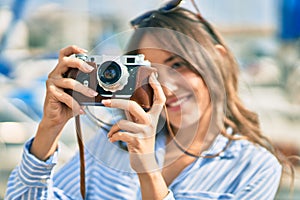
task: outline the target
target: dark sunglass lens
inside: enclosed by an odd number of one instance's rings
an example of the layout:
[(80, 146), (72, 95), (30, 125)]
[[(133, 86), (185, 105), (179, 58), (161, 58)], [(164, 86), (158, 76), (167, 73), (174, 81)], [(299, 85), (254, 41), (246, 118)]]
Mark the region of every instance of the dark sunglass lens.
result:
[[(170, 11), (177, 7), (182, 1), (183, 0), (171, 0), (171, 1), (166, 4), (166, 5), (159, 9), (159, 11), (166, 12)], [(135, 27), (135, 26), (139, 25), (142, 21), (151, 17), (151, 15), (156, 11), (149, 11), (144, 14), (138, 17), (137, 18), (130, 21), (130, 24)]]
[(158, 10), (162, 11), (169, 11), (175, 8), (180, 4), (182, 0), (173, 0), (169, 2), (167, 4)]
[(130, 24), (133, 26), (135, 26), (139, 24), (145, 19), (149, 18), (153, 13), (153, 11), (149, 11), (140, 16), (130, 21)]

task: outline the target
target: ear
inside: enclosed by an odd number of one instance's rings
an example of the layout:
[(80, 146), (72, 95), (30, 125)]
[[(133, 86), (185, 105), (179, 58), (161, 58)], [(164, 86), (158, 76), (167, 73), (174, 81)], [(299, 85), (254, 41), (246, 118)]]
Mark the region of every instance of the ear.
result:
[(221, 44), (216, 44), (215, 47), (218, 51), (220, 54), (220, 55), (225, 56), (227, 55), (227, 51), (224, 46), (220, 45)]

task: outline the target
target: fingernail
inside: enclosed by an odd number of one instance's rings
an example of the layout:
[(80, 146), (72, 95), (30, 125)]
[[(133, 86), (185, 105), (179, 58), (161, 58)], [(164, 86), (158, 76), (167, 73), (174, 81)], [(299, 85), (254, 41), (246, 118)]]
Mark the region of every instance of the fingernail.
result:
[(89, 52), (88, 51), (88, 50), (78, 47), (79, 50), (84, 52), (85, 53)]
[(151, 74), (151, 78), (153, 82), (157, 82), (157, 76), (158, 76), (156, 72), (155, 72)]
[(85, 112), (81, 107), (80, 111), (80, 115), (85, 114)]
[(109, 99), (103, 99), (101, 102), (106, 106), (110, 105), (111, 104), (111, 100)]
[(90, 65), (85, 62), (83, 62), (83, 66), (86, 70), (90, 71), (90, 72), (94, 70), (94, 67)]
[(99, 95), (97, 94), (99, 93), (91, 89), (88, 90), (88, 91), (90, 95), (95, 97), (95, 96)]
[(155, 79), (159, 78), (158, 77), (158, 73), (157, 72), (154, 72), (150, 75)]

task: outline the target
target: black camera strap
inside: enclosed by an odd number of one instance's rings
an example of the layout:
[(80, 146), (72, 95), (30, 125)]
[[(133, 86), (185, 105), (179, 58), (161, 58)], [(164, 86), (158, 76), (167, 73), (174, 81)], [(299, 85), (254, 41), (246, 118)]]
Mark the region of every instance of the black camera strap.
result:
[(84, 151), (84, 147), (82, 139), (82, 135), (80, 121), (80, 115), (77, 115), (75, 118), (76, 130), (77, 140), (79, 149), (80, 163), (80, 191), (83, 199), (85, 199), (86, 192), (85, 183), (85, 166)]

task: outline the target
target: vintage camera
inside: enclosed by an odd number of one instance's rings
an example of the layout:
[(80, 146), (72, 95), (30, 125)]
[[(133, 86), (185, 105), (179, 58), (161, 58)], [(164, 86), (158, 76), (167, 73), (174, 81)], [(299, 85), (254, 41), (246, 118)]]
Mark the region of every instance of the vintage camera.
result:
[(71, 68), (65, 73), (64, 77), (75, 79), (80, 82), (85, 86), (93, 89), (98, 92), (97, 96), (93, 98), (88, 97), (69, 89), (65, 89), (66, 93), (70, 94), (75, 99), (82, 105), (93, 106), (99, 106), (103, 105), (100, 100), (104, 99), (117, 98), (134, 100), (146, 110), (150, 109), (153, 99), (153, 90), (149, 83), (149, 76), (156, 70), (151, 67), (150, 61), (144, 60), (144, 54), (132, 55), (124, 55), (116, 57), (101, 55), (100, 56), (96, 55), (88, 56), (84, 54), (77, 54), (76, 57), (86, 62), (95, 68), (91, 73), (85, 73), (77, 69)]

